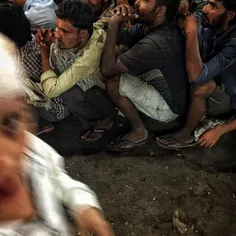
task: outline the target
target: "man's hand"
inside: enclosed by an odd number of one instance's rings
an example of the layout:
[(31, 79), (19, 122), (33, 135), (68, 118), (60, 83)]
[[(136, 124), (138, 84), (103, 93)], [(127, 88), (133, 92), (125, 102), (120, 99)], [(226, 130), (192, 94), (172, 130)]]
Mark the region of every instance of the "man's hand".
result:
[(106, 221), (104, 216), (102, 212), (98, 209), (92, 207), (85, 210), (80, 214), (73, 213), (74, 219), (76, 222), (78, 226), (78, 231), (79, 231), (78, 235), (85, 236), (90, 235), (93, 233), (92, 235), (101, 236), (114, 236), (111, 225)]
[(113, 23), (118, 25), (122, 24), (131, 20), (138, 19), (139, 16), (138, 15), (136, 12), (136, 10), (131, 6), (122, 4), (118, 6), (113, 10), (113, 15), (110, 20), (110, 23)]
[(190, 14), (190, 16), (189, 14), (185, 20), (181, 20), (181, 18), (178, 23), (179, 23), (180, 28), (185, 31), (186, 34), (190, 32), (196, 32), (198, 29), (198, 24), (199, 24), (198, 20), (194, 15)]
[(181, 0), (180, 5), (178, 11), (182, 17), (186, 18), (188, 14), (190, 9), (190, 5), (188, 1), (185, 0)]
[(211, 129), (203, 133), (198, 141), (198, 142), (201, 147), (205, 147), (212, 148), (210, 147), (214, 146), (221, 136), (221, 133), (216, 129), (218, 128), (213, 128), (215, 129)]
[(36, 42), (39, 46), (43, 47), (47, 46), (49, 47), (55, 40), (54, 30), (51, 28), (48, 28), (44, 29), (38, 29), (36, 34), (35, 36)]

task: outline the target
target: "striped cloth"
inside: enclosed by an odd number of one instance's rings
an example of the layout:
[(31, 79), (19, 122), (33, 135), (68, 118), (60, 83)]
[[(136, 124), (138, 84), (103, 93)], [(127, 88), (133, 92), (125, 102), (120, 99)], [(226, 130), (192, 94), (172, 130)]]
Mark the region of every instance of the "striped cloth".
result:
[(39, 46), (35, 43), (35, 38), (32, 34), (32, 41), (28, 41), (24, 46), (17, 51), (18, 53), (15, 58), (16, 62), (22, 67), (24, 71), (19, 71), (20, 76), (24, 79), (26, 90), (29, 98), (28, 103), (36, 107), (40, 107), (39, 112), (42, 113), (43, 118), (48, 117), (50, 122), (55, 122), (63, 119), (69, 115), (69, 110), (65, 105), (62, 98), (59, 96), (52, 99), (47, 98), (40, 83), (40, 77), (42, 73), (41, 64), (41, 57), (40, 50)]

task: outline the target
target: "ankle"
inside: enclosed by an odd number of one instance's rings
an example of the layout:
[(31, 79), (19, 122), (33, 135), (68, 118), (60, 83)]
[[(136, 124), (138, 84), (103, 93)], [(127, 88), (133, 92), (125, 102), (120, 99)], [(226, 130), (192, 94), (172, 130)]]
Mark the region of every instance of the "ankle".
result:
[(148, 132), (146, 128), (144, 127), (136, 127), (131, 130), (134, 132), (140, 134), (147, 134)]
[(184, 127), (186, 128), (183, 128), (180, 132), (182, 136), (188, 137), (192, 136), (192, 129), (187, 128), (189, 127)]

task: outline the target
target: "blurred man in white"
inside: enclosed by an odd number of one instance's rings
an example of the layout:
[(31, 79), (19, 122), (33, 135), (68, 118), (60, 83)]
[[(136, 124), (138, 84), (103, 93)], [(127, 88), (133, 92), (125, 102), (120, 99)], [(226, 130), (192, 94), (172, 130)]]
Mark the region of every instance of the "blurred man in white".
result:
[(9, 236), (53, 236), (57, 235), (66, 236), (75, 235), (71, 228), (67, 222), (65, 208), (74, 220), (75, 226), (80, 226), (79, 230), (82, 234), (91, 231), (100, 236), (113, 236), (111, 228), (109, 224), (105, 219), (95, 194), (85, 185), (70, 178), (64, 170), (63, 162), (63, 158), (44, 142), (26, 131), (26, 127), (24, 123), (24, 116), (26, 104), (24, 97), (24, 90), (20, 81), (16, 73), (16, 66), (13, 62), (11, 56), (15, 50), (14, 45), (0, 35), (0, 235)]

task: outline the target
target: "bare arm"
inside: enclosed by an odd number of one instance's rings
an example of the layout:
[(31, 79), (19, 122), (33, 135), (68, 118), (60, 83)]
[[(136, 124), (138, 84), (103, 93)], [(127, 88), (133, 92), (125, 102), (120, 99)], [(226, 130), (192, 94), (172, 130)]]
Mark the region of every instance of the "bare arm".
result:
[(41, 57), (42, 69), (42, 73), (46, 72), (44, 71), (52, 70), (52, 69), (49, 63), (49, 48), (43, 47), (40, 48), (41, 53)]
[(116, 41), (119, 27), (123, 23), (133, 19), (136, 19), (137, 17), (133, 8), (127, 5), (119, 5), (115, 10), (116, 14), (111, 18), (109, 23), (106, 41), (105, 40), (105, 45), (103, 51), (101, 66), (101, 70), (103, 75), (106, 79), (121, 75), (122, 74), (129, 72), (125, 65), (122, 64), (116, 57)]
[(186, 69), (188, 74), (188, 78), (190, 83), (194, 83), (197, 80), (201, 73), (203, 69), (203, 63), (200, 54), (199, 50), (198, 35), (198, 22), (196, 18), (192, 15), (190, 17), (189, 15), (185, 23), (186, 43)]
[(188, 74), (188, 78), (190, 83), (194, 83), (197, 80), (203, 69), (203, 63), (200, 55), (198, 41), (198, 36), (197, 29), (193, 29), (187, 32), (186, 33), (186, 69)]
[(111, 21), (109, 24), (108, 28), (106, 41), (105, 44), (103, 51), (102, 58), (101, 69), (102, 73), (105, 78), (109, 78), (129, 72), (128, 71), (128, 70), (118, 59), (117, 61), (116, 52), (116, 40), (119, 26), (118, 24)]
[(221, 137), (224, 133), (225, 134), (234, 130), (236, 130), (236, 120), (234, 119), (235, 120), (231, 120), (227, 122), (224, 124), (220, 125), (215, 128), (217, 130)]
[(201, 145), (199, 146), (210, 147), (214, 146), (221, 136), (225, 134), (234, 130), (236, 130), (236, 119), (228, 121), (224, 124), (218, 126), (214, 128), (209, 130), (202, 134), (198, 142)]

